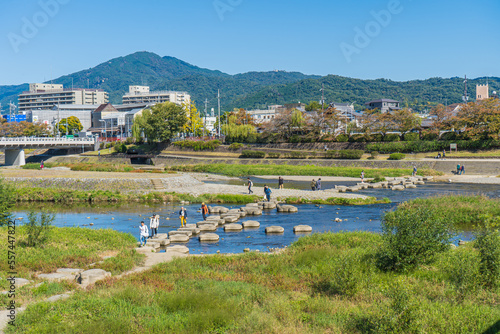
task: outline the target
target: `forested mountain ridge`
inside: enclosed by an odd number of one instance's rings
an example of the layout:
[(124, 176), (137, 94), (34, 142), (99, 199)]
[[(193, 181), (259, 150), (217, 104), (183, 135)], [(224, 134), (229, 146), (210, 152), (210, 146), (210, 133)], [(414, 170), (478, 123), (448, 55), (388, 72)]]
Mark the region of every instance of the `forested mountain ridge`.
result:
[[(180, 90), (189, 92), (201, 110), (206, 98), (210, 109), (217, 106), (217, 90), (221, 91), (221, 101), (223, 110), (230, 110), (234, 108), (264, 108), (271, 104), (317, 101), (321, 99), (321, 87), (324, 83), (326, 102), (352, 102), (359, 108), (367, 101), (380, 98), (389, 98), (402, 101), (403, 106), (409, 105), (417, 110), (424, 108), (429, 103), (461, 103), (464, 89), (463, 79), (457, 77), (448, 79), (438, 78), (400, 82), (384, 79), (366, 80), (330, 75), (323, 77), (295, 72), (276, 71), (266, 72), (251, 72), (233, 75), (196, 66), (173, 57), (161, 57), (151, 52), (137, 52), (127, 56), (115, 58), (88, 69), (54, 79), (53, 83), (62, 84), (67, 88), (71, 87), (104, 89), (109, 92), (110, 102), (120, 104), (122, 95), (128, 91), (128, 85), (148, 85), (153, 90)], [(0, 86), (0, 101), (4, 112), (9, 101), (17, 103), (17, 95), (28, 89), (28, 84), (12, 86)], [(486, 77), (468, 80), (471, 101), (475, 96), (475, 83), (486, 84)], [(500, 90), (500, 78), (488, 78), (492, 90)]]

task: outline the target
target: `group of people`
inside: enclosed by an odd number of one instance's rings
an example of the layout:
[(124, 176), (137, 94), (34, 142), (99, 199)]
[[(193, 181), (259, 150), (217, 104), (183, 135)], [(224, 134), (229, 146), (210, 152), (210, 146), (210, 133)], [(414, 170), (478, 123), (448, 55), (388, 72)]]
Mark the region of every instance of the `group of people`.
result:
[(458, 164), (457, 165), (457, 170), (456, 174), (459, 175), (461, 175), (465, 173), (465, 169), (463, 163), (462, 165)]
[(312, 191), (317, 191), (321, 190), (321, 178), (317, 178), (319, 179), (316, 181), (313, 179), (311, 182), (311, 187)]
[[(271, 188), (266, 185), (264, 185), (264, 195), (265, 199), (269, 202), (271, 198), (271, 192), (272, 194)], [(252, 189), (253, 183), (249, 177), (247, 178), (247, 182), (249, 194), (253, 194), (254, 193)], [(283, 178), (280, 176), (278, 180), (278, 185), (279, 189), (283, 189)]]
[[(160, 217), (159, 215), (153, 213), (153, 214), (150, 218), (149, 231), (147, 225), (145, 225), (144, 221), (141, 221), (141, 225), (139, 226), (140, 232), (140, 243), (141, 247), (145, 246), (148, 238), (152, 238), (158, 234), (158, 229), (159, 225)], [(179, 218), (181, 221), (181, 227), (184, 227), (187, 223), (187, 219), (188, 215), (187, 211), (185, 207), (181, 207), (179, 214)], [(203, 202), (201, 205), (201, 211), (203, 220), (207, 220), (207, 216), (209, 212), (208, 207)]]
[(443, 154), (439, 153), (438, 154), (435, 158), (436, 159), (445, 159), (446, 157), (446, 152), (444, 149), (442, 153)]

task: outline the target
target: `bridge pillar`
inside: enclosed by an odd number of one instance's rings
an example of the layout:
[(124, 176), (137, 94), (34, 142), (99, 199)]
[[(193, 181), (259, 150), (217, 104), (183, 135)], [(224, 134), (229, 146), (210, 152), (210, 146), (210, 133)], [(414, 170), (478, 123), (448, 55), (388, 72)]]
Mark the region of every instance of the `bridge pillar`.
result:
[(5, 165), (7, 165), (22, 166), (26, 164), (25, 159), (25, 154), (24, 149), (6, 149), (5, 152)]

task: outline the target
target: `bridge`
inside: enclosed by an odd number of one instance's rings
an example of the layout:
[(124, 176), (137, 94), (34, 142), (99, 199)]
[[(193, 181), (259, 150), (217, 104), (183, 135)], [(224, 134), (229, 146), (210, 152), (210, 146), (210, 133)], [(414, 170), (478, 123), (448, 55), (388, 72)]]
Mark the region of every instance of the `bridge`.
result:
[(25, 158), (24, 149), (59, 148), (57, 149), (79, 148), (87, 147), (96, 151), (98, 143), (95, 138), (86, 137), (78, 138), (72, 138), (58, 137), (54, 138), (46, 137), (18, 137), (6, 138), (0, 138), (0, 150), (5, 150), (5, 165), (11, 165), (20, 166), (25, 165)]

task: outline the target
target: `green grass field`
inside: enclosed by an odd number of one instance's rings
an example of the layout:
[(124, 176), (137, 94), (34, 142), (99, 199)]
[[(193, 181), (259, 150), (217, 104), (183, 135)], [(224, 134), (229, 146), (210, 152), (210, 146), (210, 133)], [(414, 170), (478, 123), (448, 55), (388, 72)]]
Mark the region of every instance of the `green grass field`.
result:
[[(500, 318), (499, 291), (486, 290), (473, 284), (477, 253), (471, 246), (443, 252), (432, 266), (426, 266), (405, 274), (385, 273), (378, 270), (374, 264), (374, 254), (381, 241), (380, 235), (360, 232), (317, 234), (302, 238), (282, 253), (274, 255), (252, 253), (232, 256), (220, 255), (182, 259), (160, 265), (149, 271), (124, 278), (102, 281), (89, 291), (78, 291), (69, 299), (55, 303), (37, 303), (18, 316), (17, 328), (8, 328), (9, 333), (277, 333), (483, 333)], [(458, 271), (470, 280), (466, 290), (455, 278)]]

